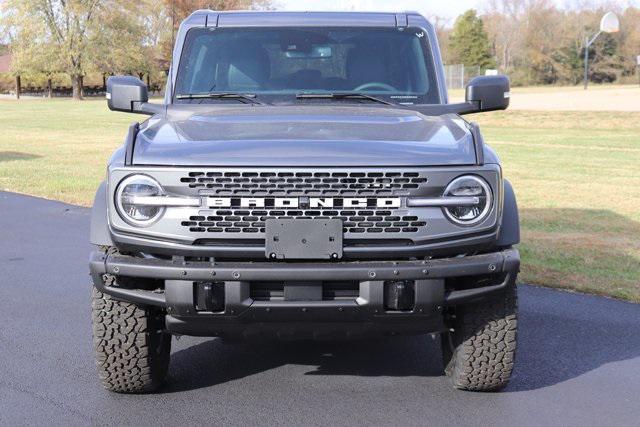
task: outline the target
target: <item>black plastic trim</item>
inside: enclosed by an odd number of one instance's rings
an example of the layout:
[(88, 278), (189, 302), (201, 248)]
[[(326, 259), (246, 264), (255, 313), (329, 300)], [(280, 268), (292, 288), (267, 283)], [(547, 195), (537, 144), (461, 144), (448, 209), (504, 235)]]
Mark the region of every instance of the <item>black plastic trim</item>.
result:
[(508, 286), (514, 286), (517, 274), (517, 271), (509, 271), (501, 283), (494, 285), (462, 290), (456, 290), (448, 292), (445, 296), (444, 305), (448, 306), (452, 306), (469, 303), (470, 302), (477, 302), (507, 289)]
[[(404, 257), (418, 257), (432, 255), (452, 255), (467, 252), (476, 252), (493, 246), (497, 237), (497, 229), (489, 233), (421, 244), (411, 245), (381, 245), (359, 246), (345, 246), (343, 250), (343, 258), (352, 260), (361, 259), (400, 259)], [(140, 252), (165, 255), (198, 256), (210, 256), (218, 258), (237, 258), (259, 260), (265, 260), (265, 247), (261, 245), (239, 245), (233, 246), (221, 244), (201, 246), (178, 243), (113, 233), (112, 235), (117, 247), (123, 251)]]
[(509, 247), (518, 244), (520, 241), (520, 232), (519, 215), (516, 197), (515, 193), (511, 184), (508, 180), (504, 180), (504, 188), (503, 192), (504, 198), (504, 202), (501, 225), (499, 231), (498, 239), (496, 243), (497, 247)]
[[(102, 291), (124, 299), (130, 298), (134, 302), (162, 305), (162, 298), (157, 294), (147, 291), (126, 289), (104, 286), (102, 275), (107, 274), (170, 280), (193, 281), (300, 281), (309, 280), (314, 281), (351, 280), (364, 281), (440, 279), (451, 277), (471, 276), (505, 272), (515, 276), (519, 269), (520, 259), (517, 249), (509, 249), (498, 252), (471, 256), (421, 261), (318, 262), (226, 262), (220, 263), (198, 262), (178, 262), (156, 259), (137, 258), (118, 254), (108, 255), (97, 251), (91, 254), (90, 269), (97, 287)], [(462, 300), (467, 297), (461, 294), (454, 294), (450, 296), (452, 302)], [(499, 288), (492, 286), (487, 288), (487, 292), (493, 292)]]
[(476, 157), (476, 165), (481, 166), (485, 164), (484, 157), (484, 140), (480, 131), (479, 125), (474, 122), (469, 122), (469, 128), (471, 132), (473, 140)]
[(130, 125), (125, 142), (125, 166), (131, 166), (133, 163), (133, 158), (135, 143), (136, 138), (139, 131), (139, 123), (135, 122)]

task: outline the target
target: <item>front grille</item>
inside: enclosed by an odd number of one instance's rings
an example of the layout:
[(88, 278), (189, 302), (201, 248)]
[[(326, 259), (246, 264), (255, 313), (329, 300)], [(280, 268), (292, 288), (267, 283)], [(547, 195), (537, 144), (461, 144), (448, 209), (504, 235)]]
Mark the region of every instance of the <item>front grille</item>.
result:
[(408, 191), (417, 189), (423, 184), (427, 182), (427, 178), (416, 172), (336, 172), (330, 171), (322, 172), (214, 172), (192, 171), (179, 180), (194, 189), (210, 190), (206, 193), (224, 196), (238, 195), (266, 196), (308, 195), (329, 196), (388, 196), (402, 194)]
[[(265, 224), (268, 219), (342, 219), (345, 239), (411, 239), (426, 233), (427, 222), (412, 209), (406, 208), (404, 201), (401, 208), (379, 205), (375, 202), (381, 198), (403, 198), (410, 195), (424, 195), (434, 191), (424, 170), (351, 170), (322, 168), (315, 170), (304, 169), (274, 170), (265, 169), (197, 170), (186, 171), (177, 177), (184, 192), (212, 198), (228, 198), (232, 201), (230, 206), (201, 209), (180, 220), (181, 229), (199, 239), (215, 238), (264, 239)], [(288, 207), (275, 206), (274, 200), (279, 197), (300, 199), (300, 205)], [(264, 206), (241, 206), (239, 200), (250, 197), (265, 199)], [(308, 198), (332, 198), (337, 200), (333, 206), (311, 205)], [(345, 205), (341, 200), (348, 198), (368, 199), (366, 206)]]
[(345, 233), (417, 233), (421, 227), (426, 226), (426, 222), (413, 215), (405, 216), (394, 215), (392, 210), (348, 210), (334, 208), (326, 210), (254, 210), (250, 209), (238, 210), (222, 210), (214, 211), (213, 215), (201, 216), (191, 216), (188, 221), (183, 221), (181, 225), (194, 233), (265, 233), (265, 221), (272, 218), (279, 219), (317, 219), (324, 218), (341, 219), (343, 223), (343, 229)]

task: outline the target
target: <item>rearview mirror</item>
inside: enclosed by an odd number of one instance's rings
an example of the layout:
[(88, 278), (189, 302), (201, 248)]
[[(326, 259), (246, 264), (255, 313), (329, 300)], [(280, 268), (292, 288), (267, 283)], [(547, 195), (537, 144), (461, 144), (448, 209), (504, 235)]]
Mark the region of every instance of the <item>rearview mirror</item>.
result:
[(286, 58), (298, 59), (327, 59), (332, 57), (332, 48), (329, 46), (323, 46), (318, 45), (310, 47), (308, 51), (297, 49), (288, 49), (285, 53)]
[(116, 111), (145, 114), (155, 114), (161, 110), (161, 106), (156, 104), (148, 104), (148, 90), (146, 85), (138, 78), (131, 76), (113, 76), (108, 78), (106, 96), (109, 110)]
[(473, 78), (466, 86), (465, 97), (466, 102), (476, 106), (475, 112), (481, 112), (507, 109), (509, 105), (510, 95), (510, 83), (508, 77), (500, 74), (495, 76), (481, 76)]

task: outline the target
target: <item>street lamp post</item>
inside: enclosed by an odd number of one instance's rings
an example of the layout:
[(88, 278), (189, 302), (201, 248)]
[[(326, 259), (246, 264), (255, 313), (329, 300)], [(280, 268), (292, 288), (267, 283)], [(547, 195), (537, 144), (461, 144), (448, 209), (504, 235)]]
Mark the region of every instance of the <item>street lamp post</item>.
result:
[(588, 87), (588, 72), (589, 48), (595, 41), (600, 34), (604, 32), (607, 33), (614, 33), (619, 31), (619, 22), (618, 18), (616, 14), (612, 12), (607, 12), (602, 18), (600, 22), (600, 30), (594, 35), (592, 37), (586, 36), (585, 41), (584, 64), (584, 89), (586, 90)]

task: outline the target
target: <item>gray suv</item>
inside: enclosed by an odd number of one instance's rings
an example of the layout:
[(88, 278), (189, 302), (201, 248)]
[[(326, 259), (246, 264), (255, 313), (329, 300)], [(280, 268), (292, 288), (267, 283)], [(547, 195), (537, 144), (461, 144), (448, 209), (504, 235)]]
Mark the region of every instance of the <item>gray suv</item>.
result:
[(485, 144), (477, 125), (461, 118), (464, 114), (506, 109), (509, 102), (509, 80), (503, 76), (476, 77), (467, 85), (465, 102), (449, 103), (434, 26), (416, 13), (354, 13), (218, 12), (203, 9), (186, 18), (178, 32), (163, 103), (148, 103), (147, 87), (135, 77), (110, 77), (106, 96), (111, 110), (149, 115), (145, 121), (131, 125), (125, 141), (109, 161), (106, 180), (98, 188), (92, 214), (90, 268), (93, 280), (92, 316), (94, 344), (100, 379), (107, 389), (119, 392), (145, 392), (159, 388), (168, 370), (172, 335), (212, 336), (230, 340), (269, 336), (284, 339), (327, 339), (441, 333), (444, 371), (457, 389), (496, 390), (507, 384), (513, 367), (516, 342), (516, 277), (519, 270), (519, 223), (515, 196), (494, 151)]

